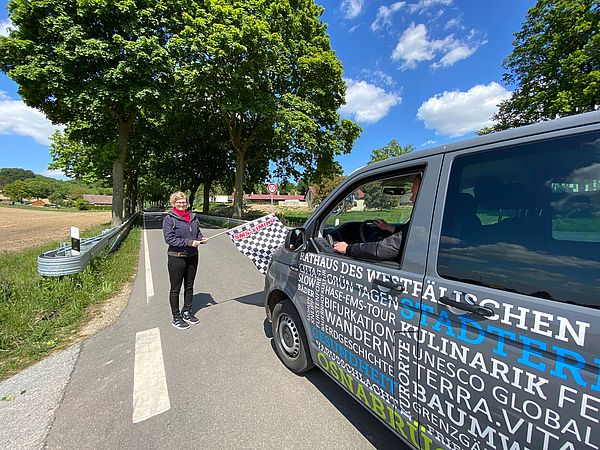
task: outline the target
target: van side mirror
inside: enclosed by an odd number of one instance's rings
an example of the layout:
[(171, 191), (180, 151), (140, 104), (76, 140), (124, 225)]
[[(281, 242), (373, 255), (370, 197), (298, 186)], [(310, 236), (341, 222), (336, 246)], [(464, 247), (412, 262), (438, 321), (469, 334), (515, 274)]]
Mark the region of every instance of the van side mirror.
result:
[(297, 251), (304, 245), (305, 241), (305, 232), (304, 228), (294, 228), (288, 232), (284, 245), (287, 250), (293, 251)]

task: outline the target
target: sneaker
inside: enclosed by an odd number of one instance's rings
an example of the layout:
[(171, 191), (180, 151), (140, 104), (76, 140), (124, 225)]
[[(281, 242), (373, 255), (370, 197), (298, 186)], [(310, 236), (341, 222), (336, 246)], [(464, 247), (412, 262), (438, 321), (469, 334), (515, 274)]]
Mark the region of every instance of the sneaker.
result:
[(189, 328), (189, 324), (184, 321), (181, 317), (177, 317), (179, 318), (174, 319), (172, 323), (172, 324), (175, 328), (183, 330)]
[(182, 314), (182, 316), (183, 320), (189, 324), (197, 324), (199, 323), (199, 319), (196, 318), (191, 312), (187, 311), (183, 311)]

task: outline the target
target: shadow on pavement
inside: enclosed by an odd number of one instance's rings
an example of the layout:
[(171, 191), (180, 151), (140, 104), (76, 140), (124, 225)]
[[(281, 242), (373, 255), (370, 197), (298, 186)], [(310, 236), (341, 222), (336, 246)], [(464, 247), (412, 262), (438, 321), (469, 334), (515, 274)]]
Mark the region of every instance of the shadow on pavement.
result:
[(206, 293), (198, 293), (194, 295), (192, 301), (192, 311), (194, 315), (200, 310), (209, 306), (216, 305), (217, 303), (210, 294)]
[(263, 327), (265, 335), (267, 338), (271, 338), (273, 337), (272, 328), (272, 324), (265, 318), (264, 322), (263, 323)]
[(250, 305), (264, 307), (264, 291), (260, 291), (255, 293), (246, 295), (241, 297), (235, 298), (233, 300), (241, 303)]
[(309, 381), (326, 397), (329, 402), (343, 414), (346, 418), (375, 448), (380, 449), (411, 450), (384, 425), (378, 420), (342, 388), (318, 368), (315, 368), (304, 374), (305, 378)]
[[(304, 377), (315, 386), (332, 405), (377, 449), (412, 450), (407, 445), (368, 411), (345, 390), (318, 368), (316, 367), (311, 370), (303, 374), (297, 375)], [(278, 358), (273, 339), (271, 342), (271, 347)], [(269, 330), (271, 324), (265, 320), (269, 325)]]
[(151, 230), (152, 229), (162, 229), (162, 221), (164, 217), (167, 214), (161, 213), (152, 213), (150, 214), (145, 214), (144, 219), (145, 229)]

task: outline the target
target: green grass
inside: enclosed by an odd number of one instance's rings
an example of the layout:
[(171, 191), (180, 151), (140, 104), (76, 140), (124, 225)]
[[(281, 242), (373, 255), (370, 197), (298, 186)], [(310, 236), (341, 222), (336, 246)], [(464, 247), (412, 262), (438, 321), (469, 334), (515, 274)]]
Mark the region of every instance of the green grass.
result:
[[(103, 302), (119, 292), (135, 271), (140, 243), (140, 226), (134, 226), (118, 251), (109, 256), (98, 256), (84, 272), (70, 276), (60, 277), (42, 277), (37, 272), (37, 256), (41, 253), (58, 247), (58, 243), (51, 243), (21, 252), (0, 255), (0, 380), (5, 378), (41, 359), (53, 351), (67, 346), (86, 320), (86, 310), (89, 306)], [(83, 236), (93, 236), (109, 226), (108, 224), (87, 229)]]
[(344, 212), (336, 216), (330, 216), (327, 220), (327, 224), (334, 224), (339, 217), (339, 223), (354, 222), (356, 221), (361, 222), (367, 220), (382, 219), (389, 223), (405, 223), (410, 217), (412, 208), (408, 207), (404, 208), (400, 207), (392, 210), (385, 210), (379, 211), (375, 210), (355, 211)]

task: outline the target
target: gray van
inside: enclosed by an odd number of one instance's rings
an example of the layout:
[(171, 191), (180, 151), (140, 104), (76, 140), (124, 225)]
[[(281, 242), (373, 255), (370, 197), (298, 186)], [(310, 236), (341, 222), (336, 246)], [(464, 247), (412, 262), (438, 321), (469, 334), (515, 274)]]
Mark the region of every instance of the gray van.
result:
[(278, 356), (289, 369), (299, 374), (317, 365), (414, 449), (600, 449), (600, 111), (489, 135), (410, 154), (361, 168), (339, 185), (300, 228), (291, 230), (283, 247), (273, 257), (265, 280), (266, 312), (273, 325), (273, 339)]

